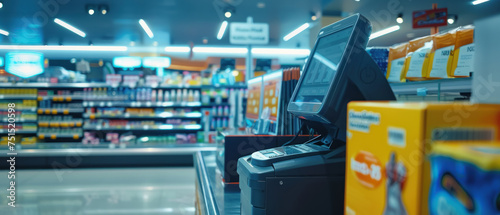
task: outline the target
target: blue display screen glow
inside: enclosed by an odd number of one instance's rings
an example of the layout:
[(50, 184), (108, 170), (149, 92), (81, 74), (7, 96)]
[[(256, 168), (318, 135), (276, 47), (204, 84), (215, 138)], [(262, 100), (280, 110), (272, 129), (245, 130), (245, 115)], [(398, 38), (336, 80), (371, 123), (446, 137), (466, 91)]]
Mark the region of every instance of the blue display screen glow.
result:
[(113, 60), (113, 66), (117, 68), (136, 68), (141, 67), (142, 64), (141, 57), (138, 57), (127, 56), (123, 57), (114, 57)]
[(152, 68), (168, 68), (171, 64), (171, 59), (168, 57), (144, 57), (143, 60), (142, 65), (143, 63), (143, 67)]
[(3, 57), (0, 57), (0, 66), (1, 68), (4, 64), (4, 60)]
[(9, 73), (22, 78), (27, 78), (44, 73), (44, 58), (42, 53), (34, 52), (10, 52), (6, 54), (5, 61), (5, 70)]

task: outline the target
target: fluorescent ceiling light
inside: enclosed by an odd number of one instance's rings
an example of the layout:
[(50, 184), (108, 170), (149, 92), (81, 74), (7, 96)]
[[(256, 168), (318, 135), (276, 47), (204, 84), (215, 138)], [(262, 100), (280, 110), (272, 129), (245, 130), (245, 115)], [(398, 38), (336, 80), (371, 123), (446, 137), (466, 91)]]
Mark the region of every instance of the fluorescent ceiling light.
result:
[(395, 26), (390, 27), (376, 32), (371, 34), (369, 38), (370, 40), (387, 34), (391, 33), (400, 29), (400, 26), (399, 25), (395, 25)]
[(220, 40), (221, 40), (226, 30), (228, 23), (227, 21), (223, 21), (220, 28), (218, 33), (217, 35), (217, 39)]
[(82, 37), (86, 37), (86, 34), (82, 31), (67, 23), (57, 18), (56, 19), (55, 17), (54, 22), (69, 30), (78, 35)]
[(140, 18), (139, 23), (144, 30), (148, 36), (149, 38), (153, 38), (154, 36), (151, 30), (144, 20), (142, 18), (141, 20)]
[(190, 52), (190, 47), (184, 46), (169, 46), (164, 48), (165, 52), (172, 52), (185, 53)]
[(214, 47), (193, 47), (193, 52), (196, 53), (217, 53), (236, 54), (245, 54), (249, 51), (248, 50), (247, 48), (232, 48)]
[(295, 36), (308, 28), (309, 28), (310, 24), (308, 23), (306, 23), (302, 25), (288, 34), (284, 37), (283, 38), (284, 41), (288, 41), (289, 40)]
[(477, 1), (473, 1), (472, 4), (475, 5), (477, 5), (488, 1), (490, 0), (475, 0)]
[(276, 48), (252, 48), (252, 54), (262, 54), (281, 55), (308, 55), (310, 54), (310, 50), (308, 49), (296, 49)]
[(66, 51), (116, 51), (118, 52), (127, 51), (127, 47), (125, 46), (54, 46), (34, 45), (0, 45), (0, 50), (35, 50)]
[(9, 36), (9, 32), (8, 32), (4, 30), (0, 29), (0, 34), (4, 35), (5, 36)]

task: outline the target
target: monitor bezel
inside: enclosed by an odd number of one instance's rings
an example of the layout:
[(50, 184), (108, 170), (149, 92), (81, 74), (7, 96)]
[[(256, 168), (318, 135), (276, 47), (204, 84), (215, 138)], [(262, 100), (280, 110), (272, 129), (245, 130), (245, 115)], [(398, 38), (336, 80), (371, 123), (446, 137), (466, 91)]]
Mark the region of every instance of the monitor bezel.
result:
[[(355, 33), (360, 29), (356, 29), (358, 21), (360, 17), (359, 15), (353, 15), (342, 22), (338, 22), (323, 28), (319, 33), (313, 50), (309, 56), (303, 70), (303, 73), (292, 96), (288, 109), (289, 112), (299, 117), (303, 116), (304, 118), (315, 115), (320, 118), (322, 123), (333, 123), (324, 118), (319, 114), (325, 105), (329, 105), (328, 97), (332, 94), (335, 94), (337, 89), (333, 86), (336, 86), (342, 78), (346, 64), (349, 60), (350, 55), (355, 48)], [(339, 62), (339, 66), (333, 80), (328, 88), (328, 90), (322, 102), (300, 102), (302, 104), (297, 104), (299, 102), (295, 102), (296, 98), (304, 80), (308, 72), (309, 67), (315, 54), (319, 44), (319, 40), (323, 38), (339, 32), (348, 28), (352, 28), (346, 47)], [(302, 111), (304, 110), (312, 110), (310, 111)]]

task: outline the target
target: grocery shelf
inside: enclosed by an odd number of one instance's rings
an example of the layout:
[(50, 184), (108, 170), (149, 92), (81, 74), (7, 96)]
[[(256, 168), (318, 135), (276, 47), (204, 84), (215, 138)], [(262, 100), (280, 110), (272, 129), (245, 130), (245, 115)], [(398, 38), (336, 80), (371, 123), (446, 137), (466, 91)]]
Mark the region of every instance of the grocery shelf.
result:
[[(32, 147), (38, 147), (43, 144), (38, 144), (34, 145), (29, 145), (30, 148), (16, 150), (17, 157), (49, 157), (60, 156), (64, 157), (69, 156), (82, 156), (86, 155), (95, 156), (121, 156), (128, 155), (126, 156), (151, 155), (191, 155), (199, 151), (215, 151), (216, 149), (215, 144), (176, 144), (163, 147), (150, 146), (146, 147), (129, 148), (130, 146), (126, 148), (95, 148), (89, 145), (75, 144), (75, 146), (83, 147), (81, 148), (54, 149), (42, 148), (31, 148)], [(0, 146), (0, 154), (5, 154), (9, 152), (6, 148), (4, 149)], [(22, 145), (22, 147), (26, 147), (28, 145)]]
[(84, 114), (83, 117), (85, 118), (89, 118), (93, 119), (100, 118), (112, 119), (117, 118), (124, 118), (131, 119), (129, 118), (136, 119), (163, 119), (170, 118), (181, 119), (185, 118), (188, 119), (201, 118), (202, 114), (197, 112), (193, 112), (191, 113), (187, 113), (179, 115), (174, 115), (170, 113), (165, 113), (150, 115), (133, 115), (125, 113), (125, 114), (108, 115), (88, 114)]
[(69, 138), (78, 139), (83, 136), (80, 134), (64, 134), (46, 133), (37, 133), (38, 138), (41, 139), (52, 139)]
[(245, 89), (248, 87), (245, 85), (202, 85), (201, 88), (204, 89), (223, 89), (228, 88), (241, 89)]
[(129, 130), (138, 131), (161, 131), (165, 130), (186, 131), (196, 131), (201, 129), (202, 127), (201, 125), (197, 124), (182, 125), (178, 125), (164, 124), (165, 125), (155, 126), (147, 126), (147, 125), (140, 127), (125, 126), (119, 127), (109, 127), (95, 126), (91, 126), (87, 125), (83, 127), (84, 130), (103, 131), (131, 131)]
[[(106, 83), (98, 82), (100, 83), (0, 83), (0, 88), (99, 88), (110, 87), (110, 85)], [(190, 88), (195, 89), (199, 89), (204, 88), (202, 89), (223, 88), (242, 88), (242, 89), (246, 88), (246, 85), (196, 85), (192, 86), (176, 85), (160, 85), (155, 87), (147, 86), (135, 86), (138, 87), (148, 87), (160, 89), (188, 89)], [(117, 87), (129, 87), (127, 86), (121, 86), (121, 85)]]
[[(38, 131), (34, 130), (16, 130), (15, 132), (16, 136), (18, 134), (34, 134)], [(0, 129), (0, 134), (8, 134), (8, 129)]]
[(26, 108), (20, 108), (14, 107), (15, 111), (18, 112), (36, 112), (37, 110), (37, 108), (36, 107)]
[(37, 114), (44, 114), (48, 115), (50, 114), (54, 115), (59, 114), (80, 113), (83, 113), (85, 109), (81, 108), (39, 108), (37, 112), (39, 113)]
[[(15, 123), (32, 123), (37, 122), (37, 119), (30, 119), (20, 118), (16, 118), (15, 121)], [(2, 118), (0, 121), (0, 122), (4, 123), (8, 123), (9, 118)]]
[(11, 100), (32, 100), (37, 99), (37, 96), (35, 95), (0, 95), (0, 99)]
[(417, 91), (425, 91), (426, 89), (426, 94), (451, 93), (471, 93), (472, 78), (456, 78), (454, 79), (444, 79), (424, 81), (418, 81), (402, 83), (390, 83), (391, 87), (393, 90), (394, 94), (399, 95), (417, 95)]
[(83, 124), (82, 120), (78, 120), (80, 121), (75, 121), (57, 122), (53, 122), (39, 121), (38, 124), (39, 127), (81, 127)]
[(200, 107), (202, 103), (198, 102), (148, 102), (142, 101), (142, 102), (120, 101), (84, 101), (83, 104), (84, 107)]
[(69, 102), (75, 100), (83, 100), (84, 98), (84, 96), (82, 95), (49, 95), (45, 96), (38, 96), (37, 99), (39, 101), (46, 100), (61, 101), (59, 102), (65, 101)]

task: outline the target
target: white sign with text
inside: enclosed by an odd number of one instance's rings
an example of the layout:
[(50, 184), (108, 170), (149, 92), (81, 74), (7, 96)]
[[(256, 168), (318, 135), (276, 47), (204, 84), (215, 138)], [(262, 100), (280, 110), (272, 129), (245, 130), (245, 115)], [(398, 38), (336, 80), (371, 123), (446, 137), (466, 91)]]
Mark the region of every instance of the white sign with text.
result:
[(230, 23), (230, 44), (268, 44), (269, 40), (269, 25), (266, 23), (253, 23), (235, 22)]

